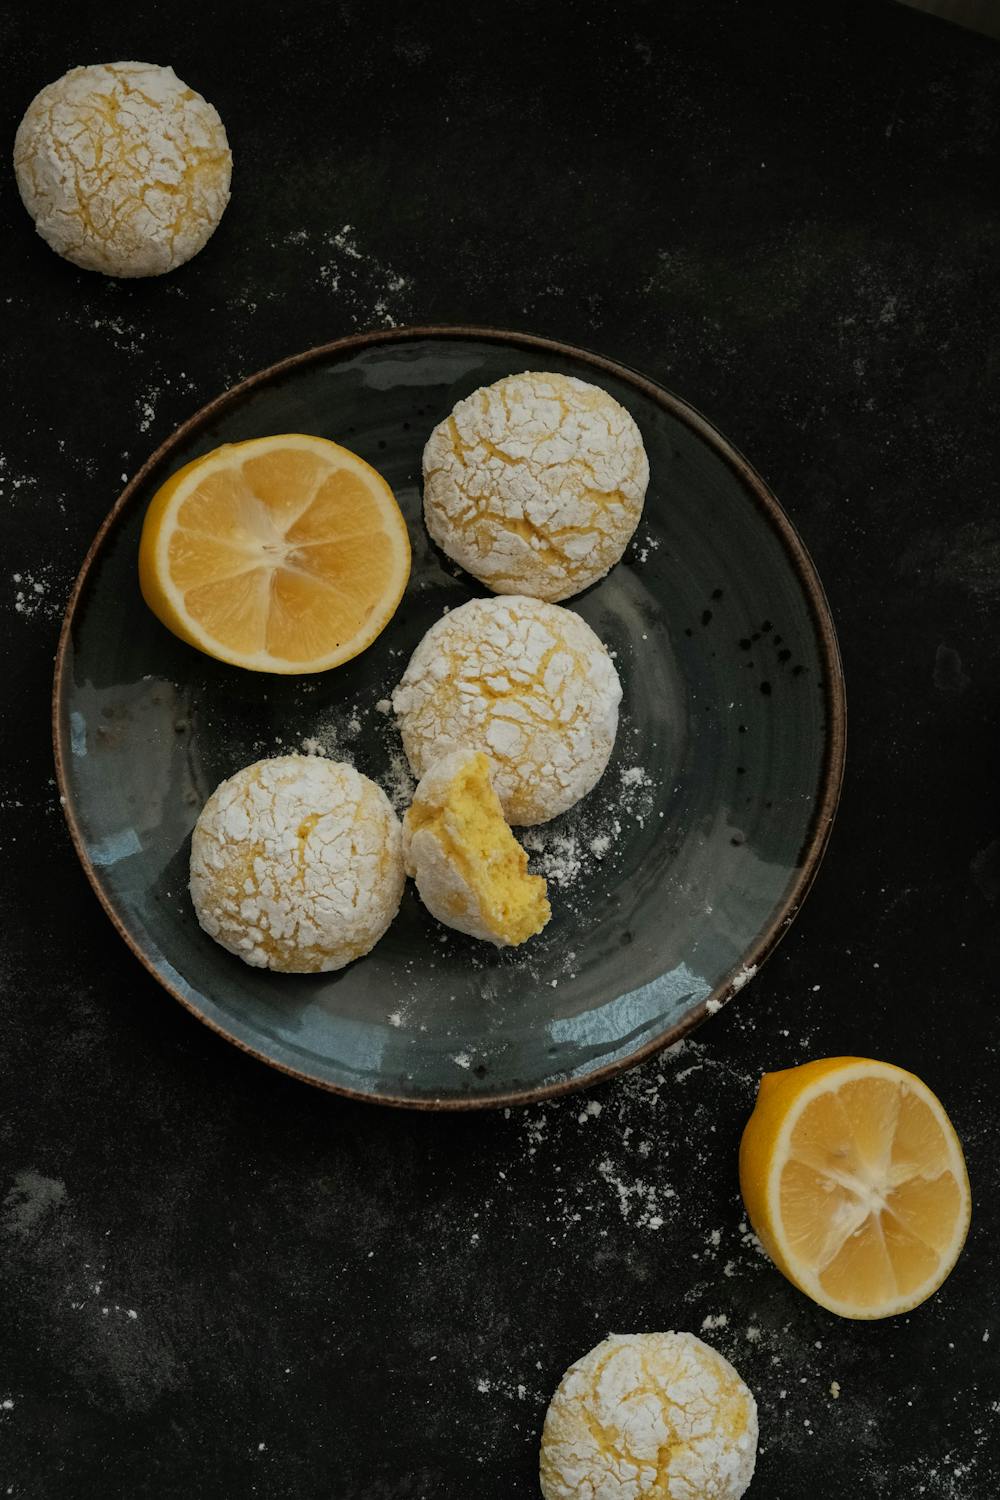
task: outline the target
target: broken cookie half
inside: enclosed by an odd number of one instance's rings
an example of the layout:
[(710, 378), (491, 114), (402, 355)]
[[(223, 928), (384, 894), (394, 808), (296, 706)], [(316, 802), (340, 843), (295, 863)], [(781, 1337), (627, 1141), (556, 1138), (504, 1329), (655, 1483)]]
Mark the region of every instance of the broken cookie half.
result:
[(460, 747), (435, 762), (420, 781), (403, 823), (405, 873), (414, 878), (422, 901), (435, 918), (454, 929), (499, 946), (517, 946), (541, 931), (551, 917), (544, 878), (528, 874), (528, 856), (510, 831), (493, 785), (489, 758), (483, 753)]

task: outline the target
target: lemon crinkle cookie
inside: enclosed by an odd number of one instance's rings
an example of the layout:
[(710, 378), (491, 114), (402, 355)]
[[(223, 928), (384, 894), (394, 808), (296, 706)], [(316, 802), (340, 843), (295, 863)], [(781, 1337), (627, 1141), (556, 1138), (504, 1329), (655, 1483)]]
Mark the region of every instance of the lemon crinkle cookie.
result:
[(663, 1332), (610, 1336), (567, 1370), (548, 1408), (541, 1441), (540, 1476), (544, 1500), (734, 1500), (740, 1500), (751, 1482), (755, 1468), (758, 1432), (756, 1402), (732, 1364), (691, 1333)]
[(621, 557), (639, 521), (650, 474), (640, 431), (630, 414), (603, 389), (566, 375), (528, 372), (503, 378), (463, 399), (431, 433), (423, 456), (425, 521), (432, 538), (453, 560), (496, 593), (531, 595), (551, 602), (571, 597), (605, 575)]
[(197, 821), (192, 838), (190, 888), (199, 923), (210, 936), (252, 966), (287, 972), (335, 971), (368, 952), (383, 935), (398, 911), (404, 884), (400, 823), (382, 789), (349, 765), (316, 757), (292, 755), (255, 762), (221, 784), (209, 799)]
[(229, 200), (232, 160), (225, 130), (216, 109), (166, 67), (132, 61), (74, 68), (42, 89), (28, 107), (15, 136), (14, 163), (20, 195), (41, 236), (58, 253), (80, 267), (116, 277), (155, 276), (176, 268), (201, 250), (217, 226)]
[(461, 747), (435, 762), (420, 783), (403, 821), (404, 864), (428, 910), (441, 922), (471, 936), (502, 946), (519, 945), (542, 930), (551, 915), (544, 878), (527, 873), (528, 857), (509, 829), (492, 785), (490, 760), (484, 753)]
[(493, 783), (509, 824), (530, 825), (546, 821), (569, 809), (595, 785), (607, 765), (617, 730), (621, 685), (606, 648), (584, 620), (573, 611), (532, 598), (514, 595), (471, 601), (445, 615), (430, 628), (415, 651), (392, 700), (406, 755), (414, 774), (421, 778), (438, 758), (463, 745), (484, 752), (492, 759)]

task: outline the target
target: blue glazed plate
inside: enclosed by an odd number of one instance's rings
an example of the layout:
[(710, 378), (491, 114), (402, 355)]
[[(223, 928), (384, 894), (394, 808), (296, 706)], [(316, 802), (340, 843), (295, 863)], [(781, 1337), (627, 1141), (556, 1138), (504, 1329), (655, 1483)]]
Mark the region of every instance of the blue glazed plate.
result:
[[(54, 702), (55, 763), (74, 844), (102, 904), (128, 945), (167, 990), (210, 1026), (263, 1060), (309, 1082), (364, 1099), (430, 1108), (509, 1104), (553, 1095), (612, 1075), (676, 1040), (743, 987), (789, 926), (821, 860), (839, 795), (844, 753), (844, 692), (835, 635), (819, 579), (792, 526), (757, 474), (702, 416), (648, 380), (600, 357), (540, 338), (475, 329), (410, 329), (368, 334), (307, 352), (248, 379), (184, 423), (127, 486), (94, 542), (69, 603), (57, 657)], [(535, 867), (549, 876), (554, 917), (543, 933), (520, 950), (499, 952), (437, 926), (408, 887), (398, 920), (371, 954), (334, 976), (281, 976), (247, 968), (199, 929), (186, 891), (190, 830), (217, 782), (258, 757), (308, 748), (352, 760), (404, 806), (409, 783), (393, 720), (380, 711), (419, 639), (442, 612), (483, 591), (432, 546), (421, 521), (420, 454), (431, 427), (474, 388), (531, 367), (572, 374), (607, 388), (637, 419), (650, 458), (651, 480), (643, 519), (624, 560), (601, 582), (570, 602), (614, 652), (625, 694), (613, 761), (593, 794), (559, 820), (527, 833)], [(136, 577), (142, 515), (155, 490), (176, 468), (219, 444), (284, 431), (312, 432), (345, 443), (385, 474), (406, 516), (413, 547), (413, 576), (396, 618), (362, 657), (326, 675), (292, 678), (255, 675), (211, 661), (171, 636), (142, 604)]]

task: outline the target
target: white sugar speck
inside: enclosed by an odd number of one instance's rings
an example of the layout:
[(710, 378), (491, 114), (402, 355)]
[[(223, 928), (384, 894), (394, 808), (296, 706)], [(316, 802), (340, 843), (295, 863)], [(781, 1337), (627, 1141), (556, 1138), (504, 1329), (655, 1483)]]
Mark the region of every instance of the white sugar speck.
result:
[(623, 785), (627, 787), (647, 786), (652, 783), (645, 770), (640, 766), (632, 766), (621, 771), (620, 778)]

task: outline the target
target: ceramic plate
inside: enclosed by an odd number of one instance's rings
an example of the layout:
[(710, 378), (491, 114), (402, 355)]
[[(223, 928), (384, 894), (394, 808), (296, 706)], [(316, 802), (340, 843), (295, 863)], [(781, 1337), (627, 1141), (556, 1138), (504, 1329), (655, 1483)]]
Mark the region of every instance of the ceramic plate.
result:
[[(490, 331), (417, 329), (374, 333), (313, 350), (244, 381), (180, 427), (127, 486), (93, 544), (68, 607), (57, 659), (54, 712), (57, 773), (75, 846), (100, 900), (126, 942), (166, 989), (209, 1025), (261, 1059), (312, 1083), (369, 1100), (432, 1107), (506, 1104), (555, 1094), (608, 1076), (676, 1040), (740, 989), (788, 928), (821, 859), (839, 793), (844, 751), (844, 696), (836, 640), (820, 583), (796, 532), (758, 475), (703, 417), (655, 384), (605, 359), (547, 340)], [(620, 734), (605, 777), (578, 808), (527, 835), (535, 867), (548, 875), (554, 916), (543, 933), (520, 950), (500, 952), (438, 926), (408, 887), (398, 919), (371, 955), (332, 976), (281, 976), (247, 968), (200, 931), (186, 892), (190, 834), (199, 809), (218, 782), (254, 759), (306, 748), (351, 760), (404, 807), (410, 786), (395, 725), (375, 705), (389, 696), (422, 634), (445, 611), (484, 591), (433, 547), (421, 520), (421, 451), (428, 432), (458, 399), (501, 376), (531, 368), (568, 373), (607, 388), (636, 418), (650, 458), (651, 478), (643, 519), (624, 559), (606, 579), (567, 603), (587, 620), (614, 654), (624, 689)], [(136, 554), (145, 505), (169, 473), (218, 444), (287, 430), (320, 434), (351, 447), (386, 475), (406, 516), (413, 547), (413, 578), (394, 621), (362, 657), (331, 673), (301, 678), (255, 675), (216, 663), (173, 638), (141, 603)]]

